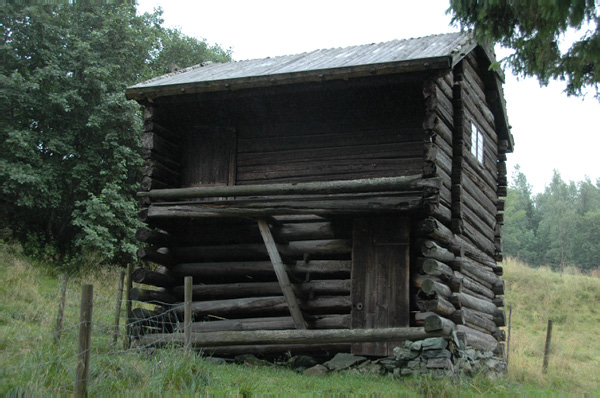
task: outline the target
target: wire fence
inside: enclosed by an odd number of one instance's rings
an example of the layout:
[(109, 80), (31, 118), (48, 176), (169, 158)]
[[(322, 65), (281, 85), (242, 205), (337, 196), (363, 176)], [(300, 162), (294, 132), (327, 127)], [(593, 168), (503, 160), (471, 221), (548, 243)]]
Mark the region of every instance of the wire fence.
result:
[[(87, 382), (93, 379), (95, 383), (109, 381), (117, 383), (119, 378), (118, 371), (102, 369), (107, 366), (124, 367), (117, 364), (128, 354), (148, 354), (137, 342), (136, 337), (148, 333), (165, 333), (165, 337), (157, 339), (155, 344), (166, 345), (173, 345), (166, 333), (177, 333), (183, 331), (183, 320), (177, 309), (181, 305), (163, 302), (152, 302), (161, 310), (157, 311), (150, 310), (148, 305), (135, 301), (121, 298), (119, 293), (116, 297), (109, 297), (96, 294), (90, 300), (91, 322), (83, 320), (73, 321), (78, 309), (83, 317), (85, 298), (82, 293), (85, 290), (71, 287), (65, 291), (61, 290), (57, 304), (58, 314), (55, 328), (37, 333), (28, 333), (15, 330), (0, 336), (0, 356), (8, 355), (0, 361), (0, 391), (6, 396), (34, 395), (41, 391), (49, 395), (75, 394), (75, 396), (87, 396)], [(92, 375), (88, 369), (84, 370), (86, 377), (80, 378), (80, 368), (86, 365), (81, 362), (86, 356), (98, 364)], [(81, 335), (86, 326), (91, 334), (87, 337)], [(90, 344), (82, 350), (81, 342), (87, 339)], [(116, 312), (117, 316), (112, 319), (108, 314)], [(67, 309), (66, 314), (61, 314), (61, 308)], [(127, 308), (137, 307), (127, 314)], [(82, 382), (86, 385), (83, 389), (79, 388)], [(6, 318), (12, 316), (6, 312)], [(121, 317), (126, 319), (120, 323)]]

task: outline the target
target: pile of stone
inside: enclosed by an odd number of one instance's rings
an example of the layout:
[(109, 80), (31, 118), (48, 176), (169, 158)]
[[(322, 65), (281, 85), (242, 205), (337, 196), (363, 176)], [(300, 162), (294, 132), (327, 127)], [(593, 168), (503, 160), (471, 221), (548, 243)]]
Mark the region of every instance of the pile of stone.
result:
[[(289, 367), (305, 375), (316, 376), (334, 372), (346, 371), (361, 374), (375, 374), (379, 375), (390, 374), (396, 376), (408, 376), (417, 375), (440, 377), (473, 376), (483, 372), (493, 379), (502, 376), (506, 370), (506, 363), (497, 352), (478, 350), (466, 347), (454, 334), (450, 338), (440, 337), (432, 338), (416, 341), (405, 341), (403, 345), (395, 348), (393, 357), (373, 359), (348, 353), (339, 353), (326, 362), (321, 363), (309, 356), (294, 356), (285, 361), (277, 364)], [(236, 357), (235, 362), (252, 366), (263, 365), (273, 367), (273, 363), (259, 359), (250, 354)]]

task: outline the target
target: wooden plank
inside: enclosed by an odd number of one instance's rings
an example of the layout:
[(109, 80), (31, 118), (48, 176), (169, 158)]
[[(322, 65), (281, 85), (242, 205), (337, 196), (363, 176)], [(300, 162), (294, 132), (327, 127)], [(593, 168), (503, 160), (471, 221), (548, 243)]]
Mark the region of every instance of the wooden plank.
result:
[(221, 127), (216, 127), (208, 128), (204, 127), (193, 130), (185, 137), (185, 150), (183, 159), (182, 176), (182, 186), (196, 186), (210, 184), (220, 184), (225, 185), (235, 183), (235, 169), (236, 135), (235, 130)]
[(363, 159), (405, 157), (415, 155), (422, 149), (422, 137), (414, 141), (391, 143), (378, 143), (366, 144), (358, 146), (348, 146), (341, 142), (335, 147), (303, 149), (305, 150), (294, 148), (273, 152), (265, 152), (243, 153), (238, 154), (238, 165), (244, 167), (260, 165), (264, 165), (267, 158), (270, 163), (276, 164), (311, 162), (327, 160), (338, 160), (352, 158)]
[(262, 152), (260, 153), (283, 151), (293, 149), (307, 149), (330, 148), (340, 147), (340, 143), (345, 143), (345, 146), (354, 146), (406, 142), (422, 140), (423, 134), (422, 130), (417, 128), (409, 129), (405, 128), (403, 129), (397, 129), (366, 131), (356, 131), (344, 132), (337, 134), (300, 135), (268, 137), (244, 138), (240, 137), (238, 144), (238, 149), (239, 153), (243, 153)]
[[(404, 174), (414, 174), (422, 168), (423, 158), (423, 148), (421, 142), (420, 153), (408, 158), (378, 159), (358, 159), (350, 158), (339, 160), (329, 160), (318, 163), (307, 160), (306, 162), (264, 166), (238, 167), (237, 174), (237, 180), (240, 185), (250, 181), (254, 183), (279, 179), (306, 177), (312, 180), (323, 179), (332, 179), (328, 176), (334, 176), (346, 174), (360, 179), (362, 175), (385, 176), (394, 171), (393, 175)], [(268, 157), (264, 161), (269, 162)]]
[(304, 319), (295, 296), (284, 265), (272, 235), (268, 224), (263, 220), (258, 220), (258, 225), (267, 250), (275, 271), (276, 275), (294, 322), (297, 329), (306, 329), (307, 325)]
[[(352, 264), (352, 328), (357, 329), (382, 328), (408, 326), (410, 321), (409, 292), (408, 225), (408, 220), (401, 218), (363, 218), (355, 220), (354, 229)], [(353, 346), (353, 353), (368, 355), (390, 355), (393, 348), (393, 343), (367, 343)]]

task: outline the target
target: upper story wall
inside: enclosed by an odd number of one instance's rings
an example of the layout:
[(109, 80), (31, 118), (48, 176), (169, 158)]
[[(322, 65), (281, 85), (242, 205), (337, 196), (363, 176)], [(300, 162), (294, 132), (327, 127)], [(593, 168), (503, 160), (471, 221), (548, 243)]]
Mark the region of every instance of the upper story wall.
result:
[(173, 144), (180, 146), (179, 154), (172, 156), (178, 159), (179, 186), (196, 186), (204, 184), (224, 184), (233, 185), (342, 180), (422, 174), (423, 170), (423, 129), (424, 105), (419, 81), (388, 78), (382, 79), (373, 78), (350, 82), (338, 82), (229, 93), (216, 93), (166, 100), (154, 104), (156, 122), (172, 130), (177, 138)]
[(462, 234), (492, 257), (502, 252), (500, 236), (502, 201), (500, 197), (505, 196), (506, 180), (506, 168), (504, 164), (506, 147), (499, 138), (497, 122), (491, 108), (490, 97), (493, 92), (490, 81), (493, 78), (488, 70), (489, 63), (477, 58), (475, 51), (465, 57), (455, 68), (453, 72), (454, 154), (452, 180), (452, 225), (455, 231)]

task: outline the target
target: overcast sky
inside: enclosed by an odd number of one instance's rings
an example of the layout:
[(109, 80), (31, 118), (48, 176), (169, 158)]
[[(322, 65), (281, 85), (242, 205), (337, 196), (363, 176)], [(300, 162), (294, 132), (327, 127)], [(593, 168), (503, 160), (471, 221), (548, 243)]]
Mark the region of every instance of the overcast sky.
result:
[[(165, 26), (178, 27), (186, 34), (232, 50), (234, 60), (254, 59), (306, 52), (322, 48), (342, 47), (458, 31), (457, 27), (450, 26), (450, 17), (444, 13), (448, 7), (448, 0), (429, 0), (425, 1), (403, 0), (305, 0), (297, 2), (281, 0), (138, 0), (138, 11), (150, 12), (159, 5), (164, 11)], [(590, 94), (584, 99), (567, 97), (562, 91), (564, 83), (554, 82), (542, 89), (535, 79), (517, 79), (508, 70), (504, 87), (509, 120), (515, 141), (515, 151), (508, 156), (509, 178), (515, 164), (519, 164), (536, 193), (542, 191), (549, 182), (554, 169), (558, 170), (565, 181), (581, 181), (587, 176), (594, 181), (600, 177), (600, 161), (597, 153), (600, 148), (600, 103)]]

